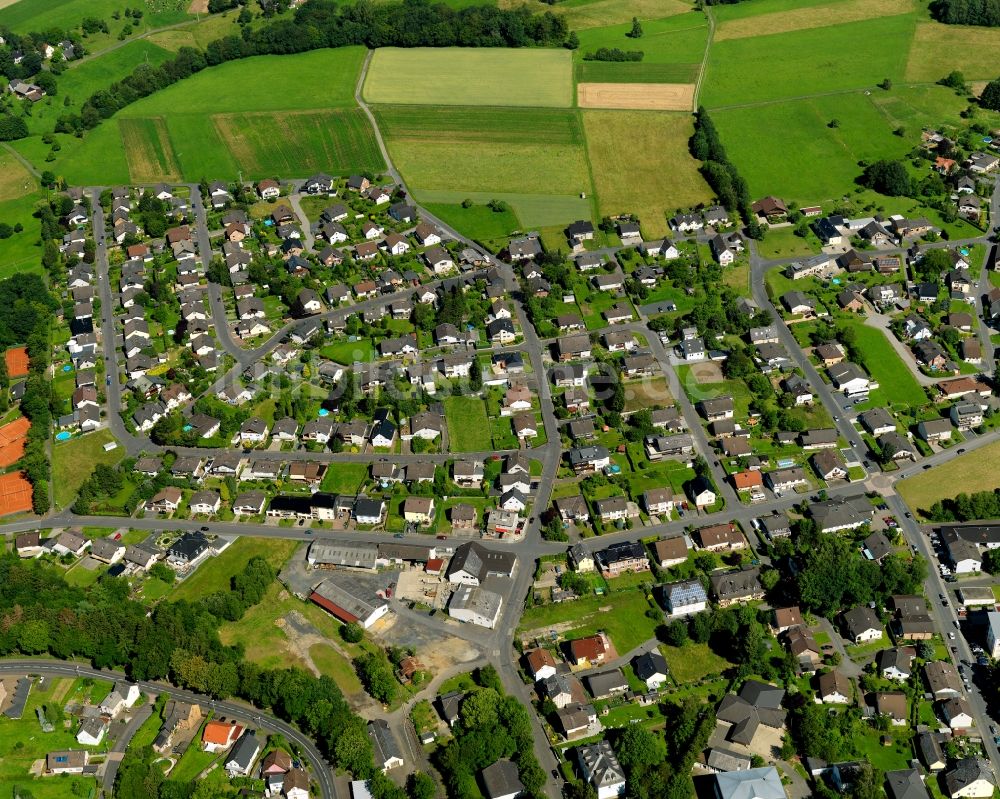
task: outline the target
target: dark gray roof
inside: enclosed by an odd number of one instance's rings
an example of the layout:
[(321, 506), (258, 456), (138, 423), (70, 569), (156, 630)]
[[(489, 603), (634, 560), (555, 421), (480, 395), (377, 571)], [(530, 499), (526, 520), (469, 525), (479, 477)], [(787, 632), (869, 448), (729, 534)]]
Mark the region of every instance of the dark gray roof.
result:
[(488, 799), (495, 799), (523, 792), (524, 787), (520, 780), (517, 766), (509, 760), (500, 760), (481, 771), (481, 777)]

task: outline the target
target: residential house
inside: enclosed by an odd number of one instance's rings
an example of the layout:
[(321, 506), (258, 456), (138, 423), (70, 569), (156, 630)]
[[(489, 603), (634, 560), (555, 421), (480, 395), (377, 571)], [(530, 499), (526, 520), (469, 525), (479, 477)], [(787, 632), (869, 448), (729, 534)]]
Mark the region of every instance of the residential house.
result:
[(863, 605), (846, 611), (842, 615), (845, 637), (857, 645), (883, 639), (883, 628), (880, 620), (873, 610), (867, 606)]
[(749, 567), (733, 571), (711, 574), (709, 578), (712, 592), (720, 607), (727, 607), (738, 602), (746, 602), (764, 599), (764, 589), (759, 580), (760, 572), (759, 567)]
[(662, 587), (663, 602), (667, 611), (672, 618), (702, 612), (707, 608), (708, 600), (707, 593), (699, 580), (693, 579), (668, 584)]

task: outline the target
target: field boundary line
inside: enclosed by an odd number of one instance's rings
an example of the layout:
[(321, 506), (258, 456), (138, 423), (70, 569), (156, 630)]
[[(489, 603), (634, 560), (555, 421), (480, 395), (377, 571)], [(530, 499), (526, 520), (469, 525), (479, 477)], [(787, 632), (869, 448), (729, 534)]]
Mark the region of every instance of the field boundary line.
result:
[(25, 167), (31, 174), (34, 178), (38, 179), (40, 176), (40, 172), (23, 156), (17, 151), (7, 142), (0, 142), (0, 145)]
[(715, 36), (716, 24), (710, 6), (705, 6), (703, 11), (708, 22), (709, 31), (695, 83), (693, 95), (693, 101), (692, 112), (696, 112), (699, 106), (700, 95), (707, 70), (711, 47)]
[(363, 90), (371, 61), (374, 55), (374, 50), (368, 49), (360, 70), (355, 89), (355, 101), (367, 117), (372, 127), (376, 141), (386, 167), (387, 172), (404, 192), (412, 196), (412, 192), (408, 188), (399, 172), (395, 167), (389, 155), (388, 150), (374, 114), (363, 96)]
[(191, 25), (196, 25), (200, 23), (200, 19), (188, 20), (170, 25), (152, 29), (148, 29), (142, 33), (114, 44), (101, 50), (92, 53), (88, 53), (81, 58), (72, 61), (67, 64), (67, 69), (72, 69), (91, 60), (98, 58), (106, 54), (122, 48), (128, 44), (146, 39), (155, 34), (184, 27)]

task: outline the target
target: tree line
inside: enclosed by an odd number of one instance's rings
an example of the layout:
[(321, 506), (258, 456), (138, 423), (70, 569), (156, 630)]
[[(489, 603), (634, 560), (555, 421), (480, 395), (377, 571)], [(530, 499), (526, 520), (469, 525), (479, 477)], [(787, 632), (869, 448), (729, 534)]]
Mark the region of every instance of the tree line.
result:
[(934, 0), (929, 7), (933, 16), (937, 21), (947, 24), (995, 27), (1000, 26), (1000, 0)]
[(954, 497), (936, 501), (929, 510), (928, 515), (932, 521), (941, 522), (965, 521), (1000, 518), (1000, 490), (993, 490), (969, 493), (963, 492)]
[(243, 28), (243, 36), (231, 35), (210, 42), (204, 51), (189, 47), (181, 47), (176, 56), (158, 66), (140, 65), (130, 75), (91, 95), (83, 104), (79, 114), (64, 114), (56, 122), (56, 132), (78, 133), (92, 128), (133, 102), (201, 71), (206, 67), (253, 56), (297, 53), (311, 50), (362, 44), (369, 48), (388, 47), (499, 47), (562, 46), (566, 40), (568, 31), (565, 21), (550, 12), (534, 15), (525, 5), (514, 9), (503, 9), (487, 5), (477, 5), (455, 10), (442, 3), (431, 4), (428, 0), (408, 0), (374, 5), (364, 1), (342, 6), (330, 0), (309, 0), (295, 12), (294, 18), (275, 20), (258, 29)]
[(611, 48), (601, 47), (595, 51), (586, 53), (583, 57), (585, 61), (628, 62), (638, 62), (642, 60), (644, 56), (644, 51), (626, 51), (619, 48)]
[[(39, 275), (22, 273), (0, 281), (0, 348), (5, 350), (13, 345), (25, 344), (29, 358), (29, 373), (25, 381), (25, 390), (21, 400), (21, 411), (31, 423), (26, 439), (25, 450), (19, 465), (33, 487), (33, 510), (39, 514), (49, 512), (49, 488), (50, 470), (46, 447), (51, 428), (53, 409), (59, 403), (53, 394), (47, 372), (50, 362), (50, 324), (58, 304)], [(5, 397), (10, 381), (4, 366), (2, 389)]]
[(299, 668), (267, 669), (245, 660), (243, 646), (222, 644), (218, 632), (222, 621), (240, 619), (246, 610), (259, 602), (276, 575), (265, 559), (254, 558), (231, 581), (227, 589), (194, 601), (160, 602), (147, 616), (148, 608), (130, 597), (131, 589), (126, 579), (104, 575), (94, 586), (83, 588), (68, 585), (59, 569), (40, 561), (21, 562), (13, 552), (0, 557), (0, 655), (50, 655), (59, 659), (86, 658), (95, 668), (122, 670), (137, 681), (167, 680), (176, 685), (218, 698), (239, 697), (301, 727), (338, 766), (363, 779), (373, 775), (372, 752), (364, 721), (353, 714), (335, 682), (326, 675), (318, 678)]
[(691, 154), (702, 163), (700, 171), (717, 196), (718, 200), (727, 210), (738, 212), (747, 224), (752, 236), (755, 225), (749, 189), (745, 180), (739, 173), (735, 165), (730, 161), (713, 122), (704, 107), (699, 107), (695, 116), (695, 129), (689, 143)]

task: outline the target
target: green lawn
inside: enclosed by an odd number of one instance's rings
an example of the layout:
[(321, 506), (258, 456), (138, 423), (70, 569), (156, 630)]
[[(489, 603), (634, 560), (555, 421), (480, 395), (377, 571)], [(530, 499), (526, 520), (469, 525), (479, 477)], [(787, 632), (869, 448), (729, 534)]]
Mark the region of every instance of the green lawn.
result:
[(92, 433), (75, 437), (66, 442), (55, 442), (52, 448), (52, 470), (55, 505), (60, 508), (69, 506), (73, 502), (80, 487), (91, 475), (94, 466), (98, 463), (115, 464), (124, 457), (124, 449), (120, 446), (107, 453), (103, 448), (105, 444), (115, 440), (109, 430), (99, 430)]
[(431, 105), (468, 105), (569, 107), (572, 103), (571, 55), (567, 50), (528, 48), (519, 50), (483, 48), (379, 48), (372, 59), (364, 86), (364, 97), (370, 103), (405, 103)]
[(467, 209), (460, 203), (426, 203), (427, 210), (467, 236), (481, 242), (503, 238), (519, 230), (520, 226), (516, 215), (512, 210), (494, 211), (484, 204), (474, 204)]
[(349, 695), (361, 692), (363, 688), (349, 660), (327, 644), (316, 644), (311, 647), (309, 651), (310, 658), (322, 674), (329, 676), (333, 679), (345, 694)]
[(339, 494), (356, 494), (361, 484), (368, 475), (368, 466), (363, 463), (334, 463), (329, 466), (324, 476), (321, 486), (322, 491)]
[(602, 630), (608, 633), (620, 656), (653, 637), (655, 632), (655, 623), (645, 615), (650, 606), (643, 591), (639, 589), (632, 589), (600, 596), (587, 597), (563, 603), (545, 605), (528, 608), (522, 616), (519, 631), (543, 629), (552, 625), (571, 622), (573, 628), (562, 637), (571, 639), (593, 634)]
[(476, 397), (466, 397), (452, 396), (444, 399), (451, 451), (458, 452), (479, 452), (490, 451), (492, 447), (489, 422), (484, 401)]
[[(262, 602), (249, 609), (240, 621), (224, 623), (220, 631), (220, 639), (226, 644), (240, 643), (244, 646), (247, 659), (266, 668), (307, 667), (306, 662), (297, 654), (298, 650), (290, 649), (288, 635), (275, 622), (292, 612), (301, 613), (329, 641), (338, 641), (340, 646), (353, 656), (362, 649), (339, 642), (339, 621), (311, 603), (300, 601), (291, 595), (276, 581), (268, 590)], [(326, 642), (311, 645), (308, 656), (321, 672), (330, 675), (347, 697), (360, 692), (361, 686), (349, 662)]]
[(371, 338), (362, 338), (354, 342), (343, 339), (338, 339), (322, 347), (319, 351), (320, 355), (341, 364), (350, 365), (357, 361), (364, 362), (369, 362), (375, 359), (375, 348)]
[[(512, 192), (474, 191), (457, 191), (445, 189), (419, 190), (414, 193), (433, 213), (441, 215), (444, 220), (454, 224), (472, 238), (485, 238), (487, 233), (495, 234), (494, 239), (508, 234), (499, 232), (502, 227), (513, 226), (506, 232), (557, 225), (561, 231), (564, 224), (583, 218), (590, 218), (592, 213), (590, 201), (575, 194), (532, 194)], [(504, 201), (513, 213), (490, 211), (491, 217), (488, 221), (479, 209), (494, 199)], [(478, 204), (471, 209), (461, 209), (461, 204), (466, 198)]]
[[(88, 692), (80, 680), (47, 678), (42, 688), (36, 683), (32, 688), (22, 719), (12, 720), (0, 715), (0, 783), (10, 795), (15, 786), (29, 792), (37, 799), (61, 799), (66, 796), (79, 795), (85, 796), (98, 788), (94, 778), (68, 775), (51, 778), (35, 779), (28, 772), (35, 760), (44, 759), (49, 751), (60, 749), (81, 749), (75, 738), (75, 724), (67, 730), (59, 726), (51, 733), (41, 733), (34, 709), (53, 702), (63, 705), (72, 698), (80, 699)], [(99, 702), (107, 692), (104, 681), (98, 681), (91, 690), (91, 696)]]
[(172, 594), (172, 599), (182, 599), (191, 601), (211, 593), (228, 591), (231, 578), (244, 568), (251, 558), (258, 556), (263, 557), (278, 571), (297, 548), (299, 542), (284, 539), (251, 538), (241, 537), (228, 547), (224, 552), (202, 564), (195, 572), (177, 585)]
[(202, 750), (200, 743), (200, 735), (197, 735), (190, 746), (189, 745), (168, 776), (171, 781), (186, 782), (193, 780), (207, 768), (217, 759), (222, 757), (222, 753), (213, 753)]
[[(38, 244), (40, 233), (40, 222), (33, 215), (36, 202), (43, 199), (43, 195), (34, 192), (34, 181), (26, 176), (22, 187), (27, 186), (28, 194), (0, 201), (0, 219), (13, 226), (19, 223), (24, 227), (22, 233), (16, 233), (9, 238), (0, 240), (0, 279), (8, 277), (17, 272), (42, 272), (41, 260), (41, 250)], [(0, 165), (7, 163), (6, 158)]]
[(766, 259), (813, 255), (820, 252), (821, 244), (818, 238), (811, 232), (805, 237), (801, 237), (795, 234), (794, 228), (788, 227), (784, 228), (775, 228), (768, 231), (764, 240), (758, 244), (759, 256)]
[(925, 393), (907, 366), (893, 348), (881, 330), (869, 327), (860, 322), (850, 323), (857, 335), (857, 345), (864, 357), (864, 366), (879, 383), (891, 403), (922, 405), (927, 401)]
[(735, 414), (737, 418), (747, 417), (751, 396), (749, 391), (744, 383), (734, 380), (724, 380), (720, 382), (701, 382), (696, 378), (691, 366), (685, 365), (676, 366), (677, 376), (690, 400), (695, 403), (705, 399), (720, 396), (729, 395), (733, 397), (735, 408)]
[(1000, 457), (1000, 442), (994, 442), (972, 452), (954, 458), (945, 463), (901, 481), (897, 485), (897, 490), (913, 512), (925, 515), (933, 503), (941, 499), (952, 498), (963, 492), (970, 494), (981, 491), (991, 491), (1000, 486), (1000, 481), (993, 460), (994, 455)]
[(713, 652), (706, 643), (689, 642), (680, 648), (666, 646), (660, 647), (667, 661), (671, 675), (678, 684), (683, 685), (703, 679), (708, 676), (722, 673), (733, 665), (729, 661)]

